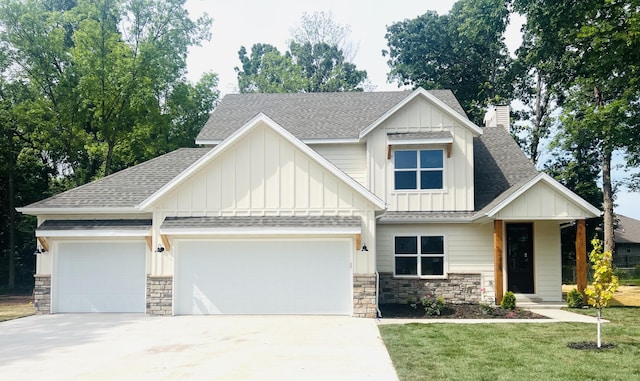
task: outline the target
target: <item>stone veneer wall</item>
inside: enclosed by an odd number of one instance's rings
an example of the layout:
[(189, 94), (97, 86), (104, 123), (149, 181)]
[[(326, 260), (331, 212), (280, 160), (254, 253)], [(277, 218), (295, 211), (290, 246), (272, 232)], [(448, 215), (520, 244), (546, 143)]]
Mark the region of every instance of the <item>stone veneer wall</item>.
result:
[(353, 286), (353, 316), (356, 317), (373, 318), (377, 317), (376, 300), (376, 278), (375, 274), (360, 274), (354, 275)]
[(147, 276), (147, 289), (146, 312), (151, 315), (168, 316), (172, 316), (172, 294), (173, 276)]
[(380, 273), (380, 291), (379, 304), (392, 303), (406, 304), (409, 297), (418, 300), (428, 294), (436, 296), (442, 296), (447, 303), (479, 303), (481, 296), (481, 274), (465, 274), (459, 273), (453, 274), (449, 273), (446, 279), (422, 279), (394, 278), (392, 273)]
[(50, 314), (51, 310), (51, 275), (34, 275), (35, 280), (34, 291), (34, 302), (35, 314), (38, 315)]

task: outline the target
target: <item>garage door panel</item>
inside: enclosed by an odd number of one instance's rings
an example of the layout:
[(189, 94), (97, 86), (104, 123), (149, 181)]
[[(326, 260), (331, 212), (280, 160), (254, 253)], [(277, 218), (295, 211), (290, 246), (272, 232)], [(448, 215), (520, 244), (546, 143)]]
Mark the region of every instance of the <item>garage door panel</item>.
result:
[(176, 266), (176, 314), (350, 314), (352, 308), (350, 240), (300, 241), (266, 241), (239, 241), (179, 242)]
[(58, 244), (54, 280), (54, 312), (145, 312), (146, 276), (146, 247), (144, 242), (68, 242)]

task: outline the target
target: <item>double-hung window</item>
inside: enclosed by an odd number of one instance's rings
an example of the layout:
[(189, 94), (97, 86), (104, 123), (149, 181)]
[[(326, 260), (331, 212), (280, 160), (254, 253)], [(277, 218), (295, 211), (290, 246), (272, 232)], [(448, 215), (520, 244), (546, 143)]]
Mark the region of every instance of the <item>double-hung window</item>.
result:
[(420, 277), (437, 276), (441, 276), (445, 275), (445, 268), (444, 264), (445, 260), (444, 240), (444, 236), (396, 236), (394, 244), (395, 276), (416, 276)]
[(444, 181), (444, 149), (426, 149), (424, 150), (396, 150), (394, 153), (394, 188), (397, 190), (439, 190), (443, 189)]

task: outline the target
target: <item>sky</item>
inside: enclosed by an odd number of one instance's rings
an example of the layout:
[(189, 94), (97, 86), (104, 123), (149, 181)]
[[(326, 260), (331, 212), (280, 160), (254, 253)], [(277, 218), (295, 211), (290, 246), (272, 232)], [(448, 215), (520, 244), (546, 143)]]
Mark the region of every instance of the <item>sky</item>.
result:
[[(353, 61), (359, 70), (366, 70), (375, 91), (399, 90), (398, 84), (387, 82), (388, 66), (380, 51), (387, 48), (385, 37), (386, 27), (396, 22), (417, 17), (432, 9), (440, 14), (448, 13), (455, 0), (401, 0), (397, 1), (363, 0), (239, 0), (232, 1), (204, 0), (187, 0), (186, 5), (193, 19), (206, 12), (213, 20), (211, 40), (191, 49), (188, 58), (188, 78), (195, 83), (203, 72), (211, 71), (217, 73), (219, 78), (219, 89), (222, 94), (237, 93), (237, 79), (234, 68), (240, 65), (237, 52), (243, 45), (249, 50), (254, 43), (266, 43), (274, 45), (283, 53), (287, 48), (291, 28), (299, 25), (303, 13), (330, 12), (337, 23), (351, 26), (350, 40), (358, 47)], [(640, 195), (624, 190), (618, 192), (616, 212), (640, 220)], [(505, 34), (505, 40), (512, 53), (521, 43), (520, 29), (523, 22), (522, 18), (514, 17)], [(615, 171), (614, 180), (622, 176), (622, 171)]]

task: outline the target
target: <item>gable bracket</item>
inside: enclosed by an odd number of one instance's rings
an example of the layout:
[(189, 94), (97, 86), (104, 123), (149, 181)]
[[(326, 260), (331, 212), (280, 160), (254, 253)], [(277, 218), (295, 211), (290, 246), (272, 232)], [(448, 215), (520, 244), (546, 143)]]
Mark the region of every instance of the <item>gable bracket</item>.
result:
[(152, 242), (152, 237), (150, 236), (146, 236), (145, 239), (146, 242), (149, 249), (149, 250), (153, 251)]
[(49, 250), (49, 246), (47, 241), (46, 238), (42, 237), (37, 237), (37, 239), (43, 249), (48, 252)]
[(452, 149), (452, 143), (447, 143), (447, 158), (450, 158)]

